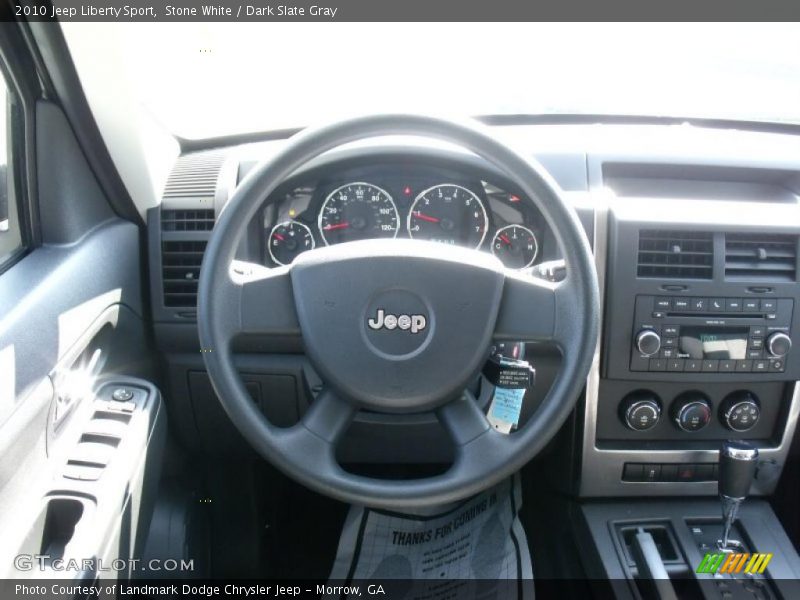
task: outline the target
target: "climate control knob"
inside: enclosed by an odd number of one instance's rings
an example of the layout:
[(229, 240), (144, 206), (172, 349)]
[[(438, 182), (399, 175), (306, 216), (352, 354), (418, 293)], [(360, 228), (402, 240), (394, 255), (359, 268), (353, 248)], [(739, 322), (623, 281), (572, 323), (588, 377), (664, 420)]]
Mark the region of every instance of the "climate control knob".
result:
[(712, 409), (711, 402), (705, 395), (698, 391), (690, 391), (682, 394), (677, 397), (673, 403), (671, 409), (671, 416), (677, 427), (686, 432), (695, 432), (700, 430), (707, 426), (711, 419)]
[(620, 405), (620, 417), (629, 428), (635, 431), (646, 431), (653, 428), (659, 420), (661, 415), (661, 405), (658, 397), (654, 394), (645, 390), (630, 393), (623, 399)]
[(756, 424), (760, 416), (760, 406), (757, 397), (752, 393), (746, 390), (742, 390), (731, 393), (725, 398), (720, 406), (719, 413), (720, 418), (723, 424), (731, 430), (737, 432), (744, 432), (753, 428)]
[(661, 338), (656, 332), (650, 329), (643, 329), (636, 336), (635, 343), (637, 348), (642, 355), (650, 356), (658, 352), (661, 346)]
[(784, 357), (791, 350), (792, 344), (791, 338), (787, 334), (780, 332), (772, 333), (767, 339), (766, 348), (772, 357)]

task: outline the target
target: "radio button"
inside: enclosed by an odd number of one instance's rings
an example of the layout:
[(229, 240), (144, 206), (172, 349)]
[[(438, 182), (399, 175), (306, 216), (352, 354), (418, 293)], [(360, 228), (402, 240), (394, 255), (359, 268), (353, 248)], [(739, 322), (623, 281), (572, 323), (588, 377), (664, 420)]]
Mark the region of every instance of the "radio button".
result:
[(783, 372), (785, 368), (785, 364), (783, 360), (779, 359), (774, 359), (769, 361), (770, 372)]
[(678, 372), (682, 372), (684, 369), (684, 359), (667, 359), (667, 371)]
[(752, 369), (752, 360), (736, 360), (736, 372), (750, 372)]
[(743, 302), (743, 307), (745, 311), (759, 311), (759, 301), (756, 299), (745, 299)]
[(762, 311), (767, 312), (771, 312), (776, 310), (777, 306), (777, 302), (774, 298), (769, 300), (761, 300), (760, 305)]
[(650, 329), (644, 329), (637, 334), (635, 342), (636, 347), (641, 354), (645, 356), (655, 355), (659, 350), (661, 346), (661, 338), (656, 332)]
[(737, 312), (742, 310), (742, 304), (741, 299), (735, 298), (727, 298), (725, 301), (725, 310), (728, 312)]
[(759, 350), (763, 348), (763, 338), (753, 338), (752, 340), (751, 338), (749, 345), (751, 349), (759, 349)]
[(707, 307), (707, 298), (692, 298), (691, 303), (691, 309), (694, 311), (705, 311)]
[(675, 298), (673, 301), (673, 306), (676, 311), (682, 310), (687, 311), (685, 310), (690, 310), (690, 300), (687, 298)]
[(719, 366), (720, 360), (710, 359), (708, 360), (702, 360), (702, 371), (707, 372), (716, 372), (719, 370), (720, 364)]
[(753, 372), (767, 372), (769, 367), (769, 361), (762, 359), (760, 360), (755, 360), (753, 364)]
[(736, 369), (736, 360), (719, 360), (719, 372), (734, 372)]
[(690, 372), (694, 372), (701, 371), (702, 361), (697, 359), (686, 359), (684, 371)]
[(725, 311), (725, 300), (722, 298), (712, 298), (709, 303), (709, 310), (714, 311)]
[(649, 366), (649, 371), (666, 371), (666, 359), (650, 359)]
[(766, 345), (767, 350), (772, 356), (780, 358), (786, 355), (792, 349), (792, 342), (790, 337), (785, 333), (781, 332), (777, 332), (772, 334), (767, 338)]
[(664, 326), (662, 329), (662, 333), (664, 337), (676, 337), (678, 334), (678, 326)]
[(662, 311), (667, 311), (671, 309), (671, 299), (667, 297), (657, 297), (655, 299), (654, 306), (655, 310)]

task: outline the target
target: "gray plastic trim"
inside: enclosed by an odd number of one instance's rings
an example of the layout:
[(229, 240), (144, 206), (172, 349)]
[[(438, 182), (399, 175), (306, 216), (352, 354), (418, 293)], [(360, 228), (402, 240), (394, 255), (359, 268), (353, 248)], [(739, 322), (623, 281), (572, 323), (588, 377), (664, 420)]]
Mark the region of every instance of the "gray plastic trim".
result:
[[(579, 495), (583, 497), (716, 495), (718, 482), (625, 482), (621, 479), (625, 462), (642, 463), (706, 463), (718, 461), (719, 450), (685, 449), (663, 450), (630, 450), (598, 448), (596, 436), (599, 389), (601, 377), (600, 365), (603, 334), (601, 330), (587, 382), (584, 414), (582, 456)], [(609, 201), (601, 192), (596, 192), (594, 240), (594, 249), (602, 302), (605, 302), (605, 290), (607, 258)], [(761, 461), (774, 460), (782, 468), (792, 441), (800, 412), (800, 385), (795, 383), (786, 423), (780, 442), (776, 448), (759, 448)], [(773, 493), (778, 478), (771, 478), (767, 483), (755, 479), (750, 492), (759, 496)]]

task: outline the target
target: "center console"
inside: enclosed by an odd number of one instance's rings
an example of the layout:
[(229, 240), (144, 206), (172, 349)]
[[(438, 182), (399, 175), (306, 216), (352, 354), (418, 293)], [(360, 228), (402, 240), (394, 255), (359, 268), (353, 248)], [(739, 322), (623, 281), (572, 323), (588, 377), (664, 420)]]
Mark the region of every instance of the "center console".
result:
[[(719, 501), (712, 499), (687, 500), (629, 500), (625, 502), (588, 503), (576, 508), (574, 519), (582, 548), (586, 549), (584, 560), (588, 577), (611, 587), (610, 593), (598, 593), (597, 597), (612, 597), (618, 600), (649, 598), (674, 598), (704, 600), (773, 600), (798, 597), (800, 593), (800, 564), (793, 546), (768, 503), (762, 500), (747, 500), (739, 513), (734, 534), (741, 542), (740, 552), (732, 553), (730, 561), (726, 566), (727, 555), (715, 547), (721, 533)], [(646, 562), (638, 554), (637, 534), (652, 538), (654, 562), (661, 565), (662, 573), (648, 571)]]
[[(800, 213), (798, 202), (763, 204), (725, 199), (671, 199), (662, 188), (659, 198), (608, 193), (607, 165), (597, 161), (589, 166), (601, 202), (595, 213), (595, 255), (604, 299), (603, 330), (587, 383), (578, 493), (573, 522), (588, 554), (582, 561), (592, 579), (608, 581), (614, 598), (792, 598), (799, 594), (800, 558), (768, 502), (756, 498), (773, 494), (785, 464), (800, 412)], [(735, 453), (745, 447), (751, 454), (746, 477), (731, 476), (722, 449)], [(764, 569), (734, 570), (702, 562), (731, 560), (770, 561)], [(658, 167), (647, 165), (636, 170), (637, 190), (646, 190), (648, 173)], [(733, 550), (719, 540), (736, 539)], [(659, 185), (669, 186), (673, 180), (659, 179)], [(733, 481), (739, 492), (730, 497)]]
[(598, 271), (604, 274), (605, 315), (601, 345), (587, 387), (580, 485), (581, 497), (709, 495), (716, 494), (718, 450), (724, 440), (747, 440), (758, 446), (760, 457), (752, 493), (769, 495), (775, 488), (794, 432), (800, 406), (796, 382), (800, 377), (800, 347), (792, 348), (800, 338), (800, 287), (798, 283), (798, 205), (758, 207), (748, 203), (666, 201), (646, 198), (614, 198), (598, 216), (596, 227)]

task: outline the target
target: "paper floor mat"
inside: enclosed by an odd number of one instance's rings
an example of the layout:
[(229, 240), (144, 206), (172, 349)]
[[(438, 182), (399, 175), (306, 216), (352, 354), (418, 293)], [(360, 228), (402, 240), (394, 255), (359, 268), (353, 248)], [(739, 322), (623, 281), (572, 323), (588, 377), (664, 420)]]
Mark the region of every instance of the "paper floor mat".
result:
[(519, 518), (521, 499), (519, 476), (515, 475), (495, 487), (461, 503), (426, 511), (394, 512), (352, 506), (346, 519), (330, 580), (339, 585), (355, 582), (369, 583), (384, 580), (403, 580), (409, 584), (404, 586), (392, 585), (392, 597), (407, 600), (431, 600), (474, 597), (529, 600), (533, 598), (532, 565), (525, 533)]

